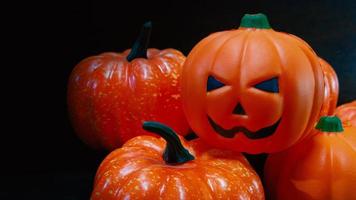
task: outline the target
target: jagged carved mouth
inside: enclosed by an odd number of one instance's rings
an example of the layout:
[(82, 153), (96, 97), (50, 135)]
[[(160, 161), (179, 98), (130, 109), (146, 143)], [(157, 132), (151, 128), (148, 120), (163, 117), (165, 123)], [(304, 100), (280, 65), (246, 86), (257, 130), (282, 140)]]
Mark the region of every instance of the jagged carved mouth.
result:
[(260, 139), (265, 138), (273, 134), (277, 128), (281, 120), (281, 118), (275, 123), (272, 125), (268, 127), (263, 128), (255, 132), (250, 131), (246, 128), (242, 126), (233, 127), (233, 128), (228, 130), (215, 123), (208, 115), (208, 119), (210, 124), (217, 133), (226, 138), (233, 138), (236, 134), (241, 132), (242, 133), (247, 137), (250, 139)]

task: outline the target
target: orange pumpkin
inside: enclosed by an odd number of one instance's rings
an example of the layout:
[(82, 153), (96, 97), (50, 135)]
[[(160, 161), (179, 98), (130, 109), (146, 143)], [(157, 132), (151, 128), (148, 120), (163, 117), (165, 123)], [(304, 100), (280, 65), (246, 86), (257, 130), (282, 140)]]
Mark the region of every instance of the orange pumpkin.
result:
[(101, 164), (97, 172), (91, 199), (96, 200), (143, 199), (149, 200), (158, 199), (166, 200), (181, 199), (199, 200), (202, 199), (206, 200), (221, 199), (246, 199), (257, 200), (264, 199), (264, 192), (259, 178), (247, 161), (240, 153), (234, 153), (230, 151), (211, 149), (199, 140), (200, 139), (187, 142), (177, 136), (172, 129), (156, 122), (145, 122), (143, 128), (160, 135), (165, 139), (148, 136), (139, 136), (130, 140), (121, 147), (109, 154)]
[(342, 127), (340, 119), (336, 117), (322, 117), (316, 127), (316, 135), (294, 146), (283, 152), (269, 155), (266, 162), (264, 172), (267, 192), (270, 199), (279, 200), (283, 200), (287, 199), (292, 200), (313, 200), (337, 200), (342, 199), (347, 200), (356, 199), (355, 187), (356, 183), (356, 127)]
[[(275, 31), (271, 28), (265, 15), (261, 14), (246, 15), (242, 18), (240, 28), (212, 34), (198, 43), (190, 53), (185, 63), (182, 76), (182, 90), (183, 108), (190, 125), (197, 135), (212, 146), (227, 149), (251, 153), (274, 152), (282, 151), (305, 138), (321, 114), (325, 114), (332, 110), (337, 98), (337, 79), (331, 68), (316, 55), (307, 43), (293, 35)], [(324, 88), (324, 81), (329, 84), (328, 88)], [(328, 91), (328, 96), (323, 94)]]
[(352, 126), (356, 127), (356, 100), (353, 101), (349, 103), (344, 104), (336, 108), (335, 115), (339, 117), (341, 120), (344, 126)]
[(143, 121), (149, 119), (155, 120), (169, 125), (175, 129), (179, 134), (186, 135), (189, 130), (189, 126), (185, 118), (182, 108), (180, 93), (180, 77), (185, 57), (181, 52), (173, 49), (157, 50), (159, 49), (147, 49), (151, 28), (151, 23), (146, 23), (143, 28), (139, 37), (133, 46), (132, 50), (128, 49), (122, 53), (105, 53), (87, 58), (80, 62), (73, 70), (70, 77), (68, 85), (68, 104), (71, 120), (76, 132), (84, 142), (95, 148), (103, 148), (111, 150), (121, 146), (127, 140), (141, 134), (147, 134), (141, 128)]
[(321, 115), (333, 115), (335, 111), (337, 103), (339, 91), (338, 79), (336, 74), (334, 70), (331, 66), (331, 65), (321, 58), (319, 58), (320, 63), (323, 71), (325, 88), (324, 93), (324, 103), (322, 108)]

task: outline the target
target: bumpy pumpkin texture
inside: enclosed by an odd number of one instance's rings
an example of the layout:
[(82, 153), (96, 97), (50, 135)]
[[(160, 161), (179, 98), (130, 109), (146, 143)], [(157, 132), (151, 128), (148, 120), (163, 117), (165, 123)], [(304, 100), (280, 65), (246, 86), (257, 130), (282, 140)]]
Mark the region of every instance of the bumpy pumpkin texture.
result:
[(253, 170), (245, 158), (239, 153), (214, 149), (210, 148), (199, 140), (195, 140), (187, 142), (181, 137), (178, 138), (171, 129), (161, 124), (153, 122), (146, 122), (144, 128), (152, 131), (164, 137), (164, 139), (150, 136), (139, 136), (130, 140), (121, 147), (109, 154), (101, 164), (97, 172), (91, 199), (96, 200), (143, 199), (149, 200), (156, 199), (168, 200), (179, 199), (195, 200), (236, 199), (248, 199), (255, 200), (264, 199), (264, 195), (263, 188), (258, 176)]
[(84, 59), (73, 70), (69, 79), (68, 88), (68, 104), (71, 120), (76, 132), (82, 140), (91, 146), (97, 148), (105, 148), (110, 150), (119, 147), (126, 141), (131, 138), (141, 134), (149, 134), (141, 129), (142, 122), (149, 119), (159, 121), (167, 124), (175, 129), (178, 133), (183, 135), (187, 134), (189, 127), (184, 115), (182, 108), (180, 94), (180, 78), (185, 57), (181, 52), (173, 49), (157, 50), (159, 49), (147, 49), (151, 26), (148, 22), (143, 28), (141, 34), (132, 49), (128, 49), (122, 53), (105, 53)]
[(356, 183), (356, 127), (347, 126), (343, 129), (340, 119), (336, 117), (322, 117), (317, 126), (316, 133), (314, 136), (294, 146), (283, 152), (269, 155), (265, 167), (265, 183), (268, 197), (274, 200), (283, 200), (287, 199), (294, 200), (340, 200), (338, 199), (351, 200), (356, 199), (355, 187)]
[(333, 111), (336, 105), (338, 89), (337, 78), (331, 67), (317, 56), (309, 45), (301, 39), (293, 35), (275, 31), (270, 26), (266, 16), (261, 14), (246, 15), (242, 18), (240, 27), (236, 29), (214, 33), (205, 38), (196, 45), (187, 57), (182, 77), (182, 91), (183, 107), (189, 123), (197, 135), (212, 146), (237, 151), (252, 153), (268, 153), (281, 151), (297, 143), (307, 136), (319, 117)]

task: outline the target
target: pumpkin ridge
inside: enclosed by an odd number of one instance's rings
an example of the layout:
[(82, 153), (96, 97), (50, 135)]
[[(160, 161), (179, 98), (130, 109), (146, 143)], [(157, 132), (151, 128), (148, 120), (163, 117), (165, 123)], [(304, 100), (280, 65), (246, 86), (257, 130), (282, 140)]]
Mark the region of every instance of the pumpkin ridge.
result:
[[(275, 31), (271, 31), (271, 32), (263, 32), (264, 37), (265, 35), (266, 40), (270, 42), (271, 46), (272, 46), (275, 53), (275, 55), (277, 55), (280, 62), (282, 59), (280, 53), (276, 46), (277, 46), (276, 42), (275, 42), (270, 34), (272, 32), (273, 34), (273, 35), (277, 32)], [(284, 93), (283, 92), (281, 89), (279, 92), (280, 94), (282, 91), (282, 94)], [(283, 64), (281, 63), (280, 63), (281, 65)], [(283, 97), (284, 95), (281, 95)]]
[[(313, 101), (312, 111), (313, 111), (317, 108), (315, 108), (317, 104), (321, 105), (316, 109), (319, 110), (319, 113), (314, 116), (313, 120), (309, 120), (308, 126), (307, 125), (306, 130), (308, 130), (308, 128), (309, 126), (309, 131), (313, 129), (314, 123), (319, 117), (321, 115), (323, 102), (322, 102), (324, 98), (324, 91), (320, 87), (324, 88), (324, 81), (323, 74), (321, 70), (320, 63), (317, 63), (320, 65), (315, 65), (312, 60), (310, 56), (310, 55), (307, 54), (305, 48), (304, 51), (310, 61), (315, 77), (315, 91)], [(302, 138), (306, 137), (307, 131), (305, 131), (304, 136), (303, 134)], [(315, 54), (313, 51), (310, 51), (310, 53)], [(318, 100), (319, 100), (319, 102), (315, 101)], [(317, 84), (321, 84), (321, 86), (319, 85)], [(310, 113), (314, 113), (316, 112), (312, 112)], [(320, 80), (316, 79), (319, 78)], [(320, 98), (318, 97), (323, 96)], [(313, 55), (316, 56), (318, 55)]]
[[(317, 90), (318, 88), (317, 84), (321, 82), (316, 79), (318, 73), (317, 72), (319, 71), (322, 77), (319, 77), (319, 79), (322, 79), (321, 84), (325, 85), (324, 84), (324, 75), (322, 71), (321, 70), (320, 62), (316, 62), (316, 65), (314, 65), (310, 55), (308, 54), (314, 54), (315, 57), (318, 57), (314, 51), (305, 41), (298, 37), (292, 34), (281, 33), (284, 37), (288, 37), (288, 36), (294, 40), (294, 41), (298, 41), (295, 43), (298, 47), (298, 48), (302, 50), (302, 51), (308, 59), (312, 67), (314, 74), (316, 84), (315, 87)], [(318, 99), (318, 92), (315, 92), (314, 94), (313, 109), (311, 110), (316, 110), (314, 109), (315, 105), (315, 99)], [(321, 106), (320, 111), (318, 115), (319, 116), (323, 115), (324, 114), (320, 112), (324, 111), (321, 109), (324, 103), (322, 103)], [(311, 124), (312, 121), (318, 121), (316, 120), (309, 120)], [(319, 92), (323, 94), (324, 97), (324, 91)], [(306, 137), (305, 133), (302, 138), (304, 138)], [(323, 97), (319, 100), (322, 101)]]
[[(214, 57), (213, 56), (212, 65), (216, 66), (215, 65), (216, 61), (217, 60), (219, 56), (221, 51), (223, 50), (225, 45), (231, 40), (235, 38), (237, 36), (241, 34), (244, 34), (244, 32), (237, 31), (235, 32), (236, 31), (231, 31), (229, 36), (227, 36), (221, 35), (227, 38), (220, 44), (220, 46), (216, 49), (216, 53)], [(212, 70), (210, 67), (210, 71)], [(217, 39), (216, 37), (215, 39)], [(213, 40), (212, 42), (214, 42)], [(226, 81), (225, 79), (224, 81)]]
[[(123, 148), (135, 148), (147, 150), (152, 151), (154, 151), (160, 154), (163, 152), (165, 144), (164, 141), (163, 141), (158, 138), (147, 135), (140, 135), (142, 136), (137, 136), (134, 138), (126, 142), (122, 147)], [(155, 145), (157, 148), (150, 147), (152, 146), (150, 145)]]
[[(286, 66), (284, 59), (280, 56), (284, 54), (282, 53), (285, 48), (284, 46), (288, 46), (295, 49), (300, 51), (300, 52), (305, 58), (309, 63), (312, 70), (314, 73), (314, 66), (310, 60), (309, 56), (305, 53), (305, 51), (295, 42), (290, 40), (290, 34), (287, 34), (282, 32), (276, 31), (269, 31), (273, 33), (271, 35), (267, 34), (267, 32), (263, 32), (266, 36), (272, 43), (273, 48), (276, 50), (276, 55), (278, 55), (281, 67), (281, 74), (283, 74), (286, 69), (287, 71), (289, 66)], [(281, 84), (279, 93), (281, 93), (282, 101), (285, 102), (286, 90), (287, 89), (283, 87), (283, 84)], [(315, 102), (315, 93), (312, 102), (313, 102), (307, 118), (307, 119), (310, 119), (313, 108), (315, 105), (314, 100)], [(308, 120), (305, 125), (306, 126), (302, 129), (301, 129), (304, 134), (306, 134), (306, 130), (311, 123), (310, 120)], [(284, 116), (286, 111), (284, 103), (283, 104), (283, 110), (281, 116)], [(299, 138), (296, 138), (296, 142), (302, 139), (304, 135), (299, 135)], [(274, 37), (278, 39), (274, 41)], [(316, 80), (313, 81), (316, 82)], [(314, 79), (314, 74), (313, 77)], [(282, 120), (283, 121), (284, 117)]]
[[(220, 169), (219, 170), (228, 174), (229, 173), (231, 173), (231, 171), (226, 169), (223, 167), (224, 166), (228, 166), (228, 165), (224, 163), (221, 165), (224, 165), (222, 166), (212, 166), (210, 167), (216, 168)], [(247, 189), (249, 188), (247, 184), (243, 181), (241, 181), (242, 184), (244, 189), (241, 190), (245, 190), (249, 192), (251, 192)], [(234, 177), (241, 179), (244, 179), (240, 177), (239, 178), (238, 174), (233, 174)]]
[[(187, 179), (184, 172), (172, 170), (173, 168), (174, 170), (174, 166), (159, 166), (159, 170), (160, 170), (163, 172), (165, 172), (164, 175), (166, 177), (163, 182), (165, 183), (167, 189), (170, 184), (168, 183), (173, 183), (170, 181), (174, 180), (175, 181), (179, 181), (181, 187), (186, 188), (187, 188), (185, 184), (186, 180), (185, 182), (184, 179)], [(155, 190), (159, 190), (158, 191), (162, 189), (163, 185), (161, 184), (162, 182), (160, 182), (160, 187)], [(163, 193), (169, 195), (166, 190), (163, 190)], [(184, 199), (187, 197), (187, 193), (185, 191), (185, 195), (183, 199)], [(147, 168), (150, 168), (154, 166), (151, 166)], [(165, 197), (162, 198), (166, 199)], [(162, 173), (160, 173), (160, 174), (164, 174)], [(174, 186), (177, 187), (177, 185)]]
[[(103, 137), (99, 137), (102, 128), (101, 125), (96, 122), (98, 117), (98, 114), (95, 113), (95, 107), (98, 107), (98, 98), (97, 89), (90, 86), (90, 88), (87, 88), (89, 92), (89, 95), (86, 96), (90, 99), (87, 99), (89, 104), (90, 104), (88, 111), (86, 114), (88, 114), (89, 118), (90, 123), (89, 123), (94, 131), (96, 137), (94, 138), (99, 138), (100, 144), (108, 145), (111, 146), (111, 144), (108, 144)], [(97, 66), (95, 70), (89, 75), (97, 77), (99, 75), (101, 76), (100, 70), (104, 65), (104, 61), (102, 60), (99, 66)], [(91, 80), (86, 80), (89, 81)]]
[[(199, 170), (197, 170), (197, 177), (199, 177), (199, 180), (206, 180), (205, 168), (204, 170), (205, 166), (206, 167), (204, 162), (204, 165), (200, 165), (199, 163), (199, 167), (198, 165)], [(212, 187), (210, 187), (209, 183), (205, 182), (201, 184), (205, 189), (208, 193), (208, 194), (211, 198), (212, 199), (216, 199), (216, 196), (214, 195), (214, 191)], [(197, 158), (197, 162), (201, 162), (201, 161), (200, 157), (198, 160)]]
[[(205, 180), (204, 179), (202, 176), (202, 174), (195, 172), (197, 171), (202, 172), (200, 171), (204, 168), (200, 166), (203, 166), (204, 164), (205, 163), (200, 164), (200, 163), (193, 168), (188, 169), (188, 172), (184, 173), (183, 171), (183, 175), (186, 176), (192, 175), (192, 178), (194, 175), (195, 179), (194, 177), (193, 179), (194, 183), (190, 181), (188, 186), (193, 185), (193, 189), (197, 187), (198, 187), (197, 183), (198, 184), (200, 185), (199, 190), (200, 194), (204, 196), (203, 197), (209, 197), (209, 199), (215, 199), (210, 197), (214, 196), (213, 195), (213, 193), (207, 183), (201, 180)], [(204, 191), (200, 191), (202, 190), (203, 187), (204, 189)], [(207, 192), (208, 192), (208, 194), (204, 193)], [(197, 169), (199, 168), (200, 170)], [(207, 198), (202, 198), (205, 199)], [(201, 197), (203, 196), (199, 196)]]
[[(208, 185), (209, 190), (211, 191), (210, 195), (214, 197), (213, 199), (218, 199), (218, 197), (216, 195), (217, 187), (213, 185), (209, 186), (211, 185)], [(212, 166), (207, 165), (207, 164), (206, 162), (203, 168), (203, 172), (204, 172), (208, 170), (207, 168), (209, 168), (218, 169), (218, 170), (223, 172), (223, 173), (225, 172), (227, 174), (232, 173), (228, 171), (224, 171), (217, 167), (210, 165)], [(209, 177), (205, 178), (206, 180), (210, 180), (212, 178), (207, 178)]]
[[(92, 104), (89, 109), (92, 113), (92, 115), (91, 122), (87, 124), (91, 124), (96, 127), (95, 128), (96, 137), (95, 138), (100, 141), (101, 146), (106, 146), (112, 148), (115, 146), (115, 142), (116, 141), (107, 139), (107, 137), (113, 137), (117, 139), (117, 135), (112, 130), (110, 134), (109, 134), (104, 137), (100, 136), (103, 131), (104, 127), (103, 128), (104, 124), (97, 120), (102, 117), (102, 114), (99, 114), (95, 113), (95, 111), (97, 107), (101, 107), (101, 97), (96, 90), (100, 89), (98, 88), (94, 88), (90, 87), (89, 90), (91, 93), (89, 96), (91, 100), (90, 100)], [(100, 82), (105, 83), (105, 85), (110, 85), (110, 79), (107, 78), (103, 72), (104, 72), (104, 67), (108, 65), (108, 63), (110, 63), (117, 62), (117, 58), (107, 55), (102, 55), (102, 59), (100, 65), (89, 75), (92, 77), (104, 77), (104, 79), (101, 79)], [(112, 68), (110, 73), (114, 73)], [(95, 78), (97, 79), (99, 80), (99, 78)], [(121, 139), (118, 140), (121, 141)], [(111, 106), (113, 105), (112, 103)]]
[[(130, 181), (132, 176), (136, 173), (141, 172), (142, 169), (146, 167), (144, 166), (143, 166), (139, 168), (138, 169), (133, 171), (125, 176), (120, 178), (119, 182), (122, 182), (123, 180), (122, 186), (126, 185), (128, 181)], [(93, 193), (96, 192), (97, 192), (96, 189), (98, 185), (102, 182), (108, 181), (106, 176), (101, 176), (94, 184), (94, 188)], [(105, 171), (105, 173), (111, 172), (108, 174), (113, 174), (117, 173), (118, 170), (110, 166)], [(120, 192), (123, 187), (116, 187), (120, 190), (115, 190), (117, 191), (113, 192), (115, 197), (119, 197), (116, 195), (119, 195)], [(108, 186), (103, 189), (105, 189), (104, 191), (110, 188), (111, 183), (112, 185), (112, 180), (111, 182), (110, 180)], [(102, 173), (101, 170), (98, 170), (97, 173)], [(101, 193), (103, 193), (102, 190)]]
[[(211, 168), (220, 171), (220, 175), (225, 174), (230, 174), (234, 177), (233, 178), (229, 176), (230, 177), (225, 179), (229, 182), (229, 180), (233, 179), (240, 180), (239, 183), (243, 185), (239, 185), (240, 190), (243, 191), (247, 191), (251, 196), (255, 193), (250, 193), (249, 187), (248, 184), (250, 185), (250, 183), (246, 183), (243, 177), (238, 173), (232, 174), (231, 168), (230, 167), (227, 163), (221, 162), (221, 165), (214, 165), (214, 161), (208, 160), (208, 162), (205, 162), (204, 168)], [(253, 187), (254, 191), (257, 194), (259, 192), (257, 187)], [(256, 174), (250, 173), (249, 172), (248, 176), (253, 176), (253, 175), (257, 176)], [(238, 164), (243, 165), (241, 162), (242, 161), (236, 160), (240, 162), (240, 163)], [(230, 169), (225, 169), (224, 167), (228, 167)], [(214, 188), (216, 192), (216, 190), (218, 188)], [(214, 190), (212, 194), (214, 195)], [(236, 184), (235, 181), (234, 184)], [(222, 158), (221, 161), (223, 160)], [(233, 186), (235, 185), (230, 185)]]
[[(251, 38), (251, 36), (252, 32), (248, 32), (244, 35), (247, 35), (245, 36), (243, 41), (244, 41), (241, 48), (242, 48), (242, 50), (240, 54), (240, 61), (239, 66), (242, 66), (242, 65), (245, 61), (246, 53), (249, 42), (249, 41)], [(239, 76), (241, 76), (241, 71), (240, 67), (237, 69)]]
[[(334, 182), (334, 170), (333, 170), (335, 165), (334, 156), (335, 158), (334, 154), (334, 150), (333, 146), (329, 143), (328, 144), (329, 154), (328, 158), (329, 156), (329, 164), (328, 168), (329, 167), (328, 171), (332, 172), (328, 174), (330, 174), (330, 176), (326, 177), (329, 179), (327, 183), (327, 185), (328, 191), (332, 191), (333, 186)], [(334, 197), (331, 197), (331, 199), (334, 199)]]
[[(313, 98), (313, 103), (312, 108), (309, 115), (309, 120), (306, 127), (304, 128), (304, 132), (300, 138), (298, 139), (300, 140), (304, 139), (308, 137), (308, 133), (314, 128), (314, 122), (316, 122), (322, 111), (321, 107), (323, 103), (320, 102), (322, 102), (324, 98), (319, 96), (324, 96), (324, 92), (320, 85), (317, 84), (322, 84), (322, 88), (323, 88), (324, 82), (323, 73), (322, 73), (319, 61), (315, 61), (317, 60), (312, 58), (314, 57), (318, 57), (313, 50), (308, 44), (298, 37), (291, 34), (279, 33), (283, 38), (287, 38), (285, 37), (291, 38), (295, 41), (298, 41), (294, 44), (298, 47), (308, 60), (309, 62), (314, 75), (314, 79), (315, 85), (314, 90), (315, 90)], [(315, 110), (319, 110), (319, 113), (312, 116), (312, 113), (316, 113)], [(320, 105), (319, 108), (316, 108), (317, 105)]]
[[(138, 177), (138, 174), (141, 173), (146, 170), (148, 171), (147, 168), (149, 168), (153, 166), (158, 166), (156, 165), (150, 165), (148, 166), (143, 166), (143, 167), (138, 169), (134, 171), (128, 175), (126, 176), (124, 180), (120, 180), (120, 182), (123, 181), (122, 186), (123, 187), (118, 187), (118, 189), (115, 193), (115, 197), (117, 197), (117, 198), (121, 196), (121, 194), (120, 194), (126, 184), (127, 186), (130, 180), (131, 182), (133, 176), (134, 177)], [(151, 187), (147, 187), (151, 190), (152, 190), (152, 184), (150, 184)], [(143, 190), (142, 192), (144, 192)]]
[[(217, 169), (220, 171), (223, 171), (219, 168), (214, 166), (209, 162), (205, 162), (209, 160), (204, 160), (204, 164), (201, 168), (200, 173), (201, 171), (203, 175), (208, 173), (205, 172), (209, 170), (208, 168)], [(212, 185), (208, 184), (211, 182), (209, 181), (207, 181), (206, 184), (209, 189), (210, 193), (210, 194), (213, 198), (214, 199), (218, 199), (218, 197), (216, 195), (217, 188), (213, 186), (215, 185), (214, 184)], [(202, 180), (209, 180), (213, 178), (205, 177), (207, 176), (202, 176)], [(232, 173), (228, 171), (227, 174)]]
[(218, 32), (216, 33), (210, 34), (209, 36), (205, 38), (195, 46), (193, 48), (189, 53), (189, 57), (190, 55), (192, 59), (190, 60), (195, 60), (195, 54), (201, 49), (206, 49), (202, 47), (206, 47), (210, 43), (217, 38), (222, 35), (223, 32)]
[[(158, 159), (161, 152), (154, 152), (154, 150), (150, 149), (143, 149), (139, 147), (124, 147), (119, 149), (115, 152), (109, 154), (100, 165), (98, 169), (98, 171), (106, 171), (111, 168), (110, 164), (118, 163), (123, 160), (125, 160), (128, 162), (137, 157), (144, 156), (148, 159), (142, 159), (144, 160), (148, 160), (152, 161), (156, 160), (157, 163), (161, 163), (152, 155), (150, 158), (150, 153), (157, 153)], [(127, 156), (126, 154), (131, 152), (132, 151), (139, 151), (141, 150), (142, 151), (136, 154)], [(147, 153), (149, 155), (147, 155), (143, 153)], [(120, 155), (120, 157), (117, 156)]]
[[(112, 71), (111, 72), (113, 75), (110, 76), (110, 80), (107, 80), (108, 82), (110, 81), (110, 85), (114, 85), (115, 84), (114, 82), (117, 77), (114, 78), (114, 75), (116, 75), (124, 65), (122, 61), (120, 62), (116, 62), (118, 61), (114, 62), (114, 67)], [(110, 147), (113, 148), (115, 145), (115, 143), (122, 143), (120, 142), (124, 139), (120, 137), (120, 134), (114, 134), (112, 135), (113, 141), (111, 145), (110, 143)], [(118, 126), (120, 127), (120, 123), (121, 121), (117, 115), (113, 115), (114, 121), (116, 121), (118, 122)], [(98, 135), (97, 137), (98, 138), (103, 138)], [(104, 144), (104, 141), (101, 142)]]
[[(69, 83), (76, 81), (74, 75), (79, 76), (77, 73), (82, 70), (81, 68), (85, 69), (83, 73), (85, 76), (81, 75), (81, 79), (80, 81), (85, 83), (83, 87), (82, 84), (78, 83), (71, 84), (67, 91), (68, 95), (68, 102), (72, 101), (73, 98), (77, 98), (78, 94), (73, 94), (72, 90), (77, 90), (76, 88), (86, 91), (84, 97), (83, 97), (86, 101), (86, 105), (81, 105), (89, 108), (84, 116), (90, 121), (90, 125), (89, 132), (83, 131), (86, 135), (90, 135), (96, 138), (99, 134), (99, 128), (97, 124), (95, 118), (97, 117), (94, 112), (94, 106), (96, 94), (96, 91), (92, 89), (91, 84), (88, 84), (90, 80), (87, 78), (94, 75), (97, 76), (99, 70), (103, 65), (103, 60), (100, 60), (100, 62), (96, 61), (97, 56), (92, 56), (85, 59), (76, 65), (76, 67), (72, 70), (71, 75), (69, 79)], [(89, 140), (85, 139), (85, 143), (92, 144), (96, 146), (102, 146), (99, 144), (104, 141), (100, 137), (100, 143)], [(89, 71), (88, 70), (94, 62), (98, 62), (98, 63), (93, 70)], [(76, 132), (81, 132), (79, 127), (75, 127)], [(73, 119), (70, 121), (74, 122), (74, 116), (69, 116)], [(82, 67), (77, 69), (77, 66)], [(86, 136), (81, 137), (86, 139)], [(72, 105), (74, 109), (76, 107)]]
[[(123, 159), (113, 159), (114, 162), (111, 162), (107, 163), (99, 168), (98, 172), (101, 171), (110, 171), (114, 172), (114, 174), (118, 172), (117, 168), (119, 168), (125, 165), (128, 165), (132, 163), (138, 163), (140, 162), (135, 162), (135, 157), (131, 157), (133, 158), (126, 158), (125, 163), (123, 163)], [(142, 163), (140, 163), (136, 169), (129, 173), (124, 176), (123, 175), (124, 179), (128, 176), (136, 171), (139, 171), (146, 167), (147, 163), (150, 165), (163, 165), (158, 160), (151, 158), (142, 158), (138, 161), (145, 161)], [(115, 164), (116, 168), (113, 168), (112, 165)], [(105, 176), (100, 177), (101, 178)], [(97, 181), (94, 182), (97, 183)], [(98, 180), (100, 180), (99, 178)]]

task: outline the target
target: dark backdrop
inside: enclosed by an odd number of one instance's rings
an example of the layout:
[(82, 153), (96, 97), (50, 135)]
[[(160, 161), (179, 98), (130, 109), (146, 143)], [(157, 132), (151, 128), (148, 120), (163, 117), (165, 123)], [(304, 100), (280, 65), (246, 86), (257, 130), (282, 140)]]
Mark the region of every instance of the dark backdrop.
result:
[[(123, 1), (75, 0), (69, 1), (30, 2), (26, 5), (21, 3), (13, 6), (14, 12), (6, 18), (10, 37), (6, 38), (11, 44), (8, 51), (11, 64), (4, 67), (11, 72), (2, 75), (7, 83), (4, 87), (4, 99), (8, 101), (4, 106), (6, 117), (1, 148), (3, 173), (0, 190), (0, 199), (18, 198), (37, 199), (88, 199), (96, 169), (106, 152), (92, 150), (83, 144), (75, 135), (68, 119), (66, 103), (66, 86), (69, 74), (75, 65), (83, 58), (107, 51), (122, 51), (129, 48), (137, 35), (142, 23), (152, 19), (154, 27), (150, 46), (162, 49), (170, 47), (178, 49), (187, 54), (195, 44), (210, 33), (237, 27), (243, 14), (248, 13), (262, 12), (268, 15), (271, 24), (274, 29), (295, 34), (309, 43), (319, 55), (327, 60), (337, 72), (340, 83), (339, 105), (356, 98), (356, 63), (354, 59), (356, 55), (356, 4), (354, 0), (333, 1), (329, 0), (271, 1), (242, 0), (226, 1), (196, 1), (192, 2), (174, 1), (155, 2)], [(260, 173), (263, 163), (263, 156), (250, 158)]]

